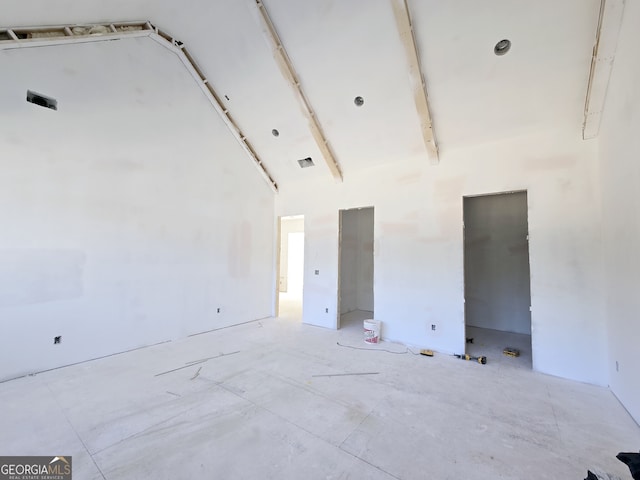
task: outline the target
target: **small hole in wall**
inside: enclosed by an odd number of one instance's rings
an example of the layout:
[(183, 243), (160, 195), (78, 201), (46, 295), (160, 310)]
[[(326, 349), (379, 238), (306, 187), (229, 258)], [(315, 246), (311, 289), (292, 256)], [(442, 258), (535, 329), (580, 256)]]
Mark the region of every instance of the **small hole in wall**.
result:
[(511, 41), (507, 39), (502, 39), (504, 40), (500, 40), (495, 46), (494, 49), (494, 53), (499, 56), (505, 55), (510, 49), (511, 47)]
[(54, 342), (52, 343), (56, 344), (60, 344), (61, 342), (62, 337), (60, 336), (55, 336), (54, 338)]
[(225, 99), (228, 101), (231, 99), (226, 95), (224, 95)]
[(280, 134), (278, 130), (273, 128), (271, 132), (274, 137), (278, 137)]
[(359, 96), (356, 96), (354, 100), (354, 104), (359, 107), (363, 106), (364, 105), (364, 101), (363, 97)]

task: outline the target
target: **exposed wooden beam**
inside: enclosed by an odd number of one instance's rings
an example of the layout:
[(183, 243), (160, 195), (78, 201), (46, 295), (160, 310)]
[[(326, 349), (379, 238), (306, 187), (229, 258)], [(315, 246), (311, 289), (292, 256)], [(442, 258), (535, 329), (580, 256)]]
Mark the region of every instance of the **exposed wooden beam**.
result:
[(221, 101), (215, 90), (184, 45), (184, 44), (147, 22), (119, 22), (121, 23), (35, 27), (25, 27), (10, 29), (0, 29), (0, 50), (4, 50), (68, 44), (107, 41), (117, 39), (141, 37), (149, 37), (164, 47), (176, 54), (198, 84), (208, 100), (220, 116), (245, 152), (252, 160), (258, 170), (274, 192), (278, 192), (278, 186), (259, 157), (256, 152)]
[(624, 10), (625, 0), (601, 0), (599, 15), (593, 52), (585, 104), (583, 131), (584, 140), (594, 138), (598, 135), (611, 73), (613, 66)]
[(432, 164), (439, 164), (439, 159), (438, 149), (433, 128), (432, 119), (428, 103), (428, 97), (426, 85), (420, 63), (420, 59), (408, 5), (406, 0), (391, 0), (397, 26), (405, 51), (409, 65), (409, 72), (412, 85), (415, 104), (420, 121), (420, 126), (424, 141), (430, 160)]
[(117, 39), (149, 36), (152, 27), (146, 22), (125, 22), (110, 24), (71, 25), (36, 27), (4, 28), (0, 29), (0, 50), (5, 50), (77, 43), (97, 42)]
[(255, 0), (262, 21), (263, 31), (272, 46), (274, 56), (282, 74), (289, 84), (301, 104), (303, 112), (307, 118), (311, 132), (317, 145), (321, 152), (326, 163), (334, 178), (339, 181), (342, 181), (343, 177), (342, 171), (334, 153), (307, 96), (302, 88), (301, 83), (292, 63), (284, 47), (262, 0)]

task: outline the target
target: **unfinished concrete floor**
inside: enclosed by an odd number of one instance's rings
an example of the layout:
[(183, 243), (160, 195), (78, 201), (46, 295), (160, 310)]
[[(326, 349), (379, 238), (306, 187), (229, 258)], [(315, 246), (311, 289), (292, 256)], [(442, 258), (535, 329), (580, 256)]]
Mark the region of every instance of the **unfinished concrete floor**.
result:
[[(324, 330), (281, 318), (254, 322), (0, 384), (1, 411), (0, 450), (3, 455), (73, 455), (74, 478), (83, 480), (110, 479), (350, 479), (584, 479), (588, 468), (597, 468), (630, 480), (628, 469), (614, 458), (618, 452), (640, 449), (640, 429), (607, 389), (551, 377), (491, 360), (484, 366), (440, 354), (432, 358), (413, 355), (402, 345), (383, 343), (369, 351), (358, 329)], [(345, 375), (369, 372), (376, 375)]]

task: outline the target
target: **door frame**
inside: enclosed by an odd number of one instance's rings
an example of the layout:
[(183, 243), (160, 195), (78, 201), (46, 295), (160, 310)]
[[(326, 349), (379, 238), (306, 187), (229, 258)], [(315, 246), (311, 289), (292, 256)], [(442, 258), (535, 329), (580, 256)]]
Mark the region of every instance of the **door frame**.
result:
[(375, 316), (375, 271), (376, 273), (375, 263), (375, 205), (369, 205), (365, 206), (362, 206), (338, 209), (338, 230), (337, 281), (337, 301), (336, 324), (336, 329), (341, 329), (341, 288), (342, 274), (341, 270), (342, 254), (343, 219), (344, 212), (354, 210), (362, 210), (371, 209), (373, 213), (373, 230), (372, 235), (373, 249), (372, 253), (373, 257), (373, 270), (372, 275), (373, 293), (372, 291), (373, 299), (374, 318)]
[(531, 290), (531, 270), (529, 220), (529, 193), (527, 188), (522, 189), (466, 195), (462, 195), (462, 229), (463, 237), (462, 241), (463, 259), (463, 327), (463, 339), (464, 350), (466, 353), (467, 307), (466, 255), (466, 238), (465, 213), (465, 199), (472, 198), (524, 193), (526, 202), (526, 217), (527, 231), (526, 235), (527, 245), (527, 253), (529, 272), (529, 312), (530, 322), (529, 322), (531, 341), (531, 347), (532, 367), (534, 354), (533, 345), (533, 330), (532, 326), (533, 320), (533, 316)]
[[(275, 288), (274, 311), (274, 316), (278, 317), (280, 313), (280, 287), (281, 267), (282, 245), (282, 227), (283, 219), (292, 219), (297, 217), (303, 220), (303, 228), (302, 232), (304, 233), (306, 228), (304, 214), (294, 214), (290, 215), (282, 215), (277, 217), (276, 234), (276, 253), (275, 258), (276, 262), (275, 269)], [(306, 265), (306, 236), (303, 244), (305, 245), (303, 253), (303, 265)], [(302, 299), (303, 313), (304, 311), (304, 266), (303, 268), (303, 286)]]

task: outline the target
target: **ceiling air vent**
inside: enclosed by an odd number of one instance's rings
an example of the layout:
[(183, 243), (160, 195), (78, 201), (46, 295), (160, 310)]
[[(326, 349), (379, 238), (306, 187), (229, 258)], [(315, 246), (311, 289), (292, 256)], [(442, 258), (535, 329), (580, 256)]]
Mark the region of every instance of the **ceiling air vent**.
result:
[(309, 157), (302, 159), (298, 160), (298, 164), (299, 164), (301, 168), (305, 168), (314, 166), (314, 163), (311, 157)]
[(29, 90), (27, 92), (27, 102), (40, 106), (54, 110), (57, 110), (57, 100), (40, 94)]

